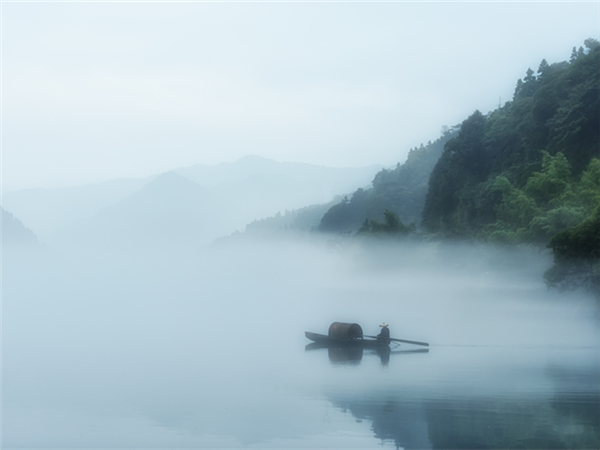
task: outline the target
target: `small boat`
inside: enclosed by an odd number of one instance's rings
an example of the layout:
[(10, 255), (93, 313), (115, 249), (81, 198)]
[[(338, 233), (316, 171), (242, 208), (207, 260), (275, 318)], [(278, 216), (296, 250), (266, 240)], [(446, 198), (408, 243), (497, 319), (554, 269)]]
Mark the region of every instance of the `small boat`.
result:
[(377, 339), (362, 338), (340, 339), (332, 338), (326, 335), (310, 332), (305, 332), (305, 336), (310, 340), (315, 341), (313, 345), (321, 347), (338, 346), (374, 347), (388, 347), (390, 343), (378, 341)]
[(389, 341), (384, 341), (374, 338), (364, 337), (361, 326), (355, 323), (347, 323), (335, 322), (330, 325), (328, 335), (326, 335), (305, 331), (305, 336), (320, 346), (326, 347), (333, 346), (345, 346), (368, 347), (389, 347)]

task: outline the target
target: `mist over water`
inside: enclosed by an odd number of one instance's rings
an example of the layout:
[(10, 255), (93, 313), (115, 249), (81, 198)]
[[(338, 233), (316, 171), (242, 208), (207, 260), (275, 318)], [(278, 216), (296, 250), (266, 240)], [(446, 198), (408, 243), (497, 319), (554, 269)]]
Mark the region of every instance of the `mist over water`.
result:
[[(115, 448), (404, 448), (409, 449), (600, 448), (600, 296), (582, 291), (563, 293), (546, 289), (542, 274), (553, 266), (556, 285), (570, 287), (584, 278), (579, 261), (594, 260), (600, 179), (598, 148), (599, 2), (128, 2), (110, 1), (16, 2), (1, 3), (0, 274), (0, 449)], [(304, 332), (327, 333), (332, 322), (360, 323), (366, 336), (376, 335), (385, 321), (393, 337), (412, 341), (378, 348), (314, 345)], [(458, 235), (496, 242), (547, 242), (555, 235), (556, 266), (549, 251), (434, 240)]]
[[(307, 234), (271, 240), (227, 239), (206, 247), (148, 247), (144, 250), (90, 245), (84, 249), (48, 248), (35, 253), (5, 252), (3, 259), (3, 444), (4, 448), (129, 447), (238, 447), (451, 448), (520, 445), (530, 448), (555, 446), (592, 447), (598, 442), (600, 351), (598, 306), (586, 292), (560, 294), (546, 289), (541, 276), (550, 263), (548, 254), (462, 244), (365, 242)], [(420, 348), (402, 344), (386, 356), (367, 349), (353, 353), (324, 349), (310, 350), (304, 331), (326, 333), (331, 321), (358, 322), (366, 334), (378, 334), (380, 322), (389, 322), (392, 337), (430, 342), (429, 353), (409, 352)]]

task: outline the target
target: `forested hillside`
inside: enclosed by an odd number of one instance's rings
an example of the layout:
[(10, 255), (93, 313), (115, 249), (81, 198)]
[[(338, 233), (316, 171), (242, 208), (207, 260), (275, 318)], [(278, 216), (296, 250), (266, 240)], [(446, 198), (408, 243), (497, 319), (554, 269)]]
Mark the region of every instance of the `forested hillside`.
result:
[(477, 111), (463, 122), (458, 136), (448, 142), (432, 173), (423, 213), (423, 226), (427, 231), (448, 236), (477, 237), (492, 241), (512, 242), (533, 241), (546, 243), (559, 231), (577, 225), (592, 215), (599, 202), (600, 163), (597, 159), (599, 155), (600, 103), (600, 43), (590, 39), (585, 42), (587, 49), (574, 50), (570, 61), (549, 65), (543, 59), (536, 74), (529, 68), (524, 79), (517, 82), (513, 100), (486, 116)]
[(555, 264), (545, 274), (547, 285), (561, 289), (586, 287), (598, 295), (600, 286), (600, 42), (589, 38), (585, 42), (586, 48), (573, 49), (570, 61), (551, 65), (542, 59), (536, 75), (530, 68), (523, 80), (518, 80), (512, 101), (487, 116), (477, 111), (463, 122), (458, 136), (448, 142), (430, 177), (428, 193), (423, 212), (423, 226), (426, 231), (445, 237), (475, 238), (494, 243), (521, 243), (547, 245), (552, 248)]
[(524, 78), (517, 81), (513, 99), (486, 116), (477, 110), (456, 129), (449, 130), (435, 142), (411, 151), (406, 162), (392, 170), (383, 170), (376, 175), (371, 189), (356, 191), (353, 196), (332, 207), (322, 218), (319, 230), (337, 232), (358, 230), (362, 234), (402, 236), (416, 231), (412, 223), (420, 225), (419, 232), (427, 237), (473, 239), (492, 243), (513, 244), (523, 243), (552, 247), (556, 265), (545, 274), (549, 286), (568, 288), (585, 285), (600, 291), (600, 41), (587, 39), (584, 47), (574, 48), (570, 60), (550, 65), (543, 59), (536, 73), (529, 68)]
[(445, 130), (442, 136), (435, 141), (410, 150), (406, 163), (399, 164), (392, 170), (384, 169), (377, 173), (372, 183), (372, 188), (364, 189), (358, 189), (350, 198), (346, 197), (339, 203), (331, 207), (322, 218), (319, 227), (319, 231), (330, 232), (338, 232), (357, 231), (364, 223), (366, 219), (379, 220), (384, 219), (384, 211), (388, 210), (396, 214), (404, 224), (419, 223), (421, 219), (421, 214), (427, 193), (429, 177), (435, 165), (442, 153), (445, 145), (457, 132), (456, 128)]
[(295, 210), (290, 211), (286, 210), (283, 214), (279, 213), (274, 216), (256, 220), (246, 225), (244, 233), (249, 236), (271, 236), (284, 231), (303, 232), (313, 231), (319, 223), (324, 214), (335, 204), (339, 201), (339, 197), (334, 200), (325, 204), (312, 205)]

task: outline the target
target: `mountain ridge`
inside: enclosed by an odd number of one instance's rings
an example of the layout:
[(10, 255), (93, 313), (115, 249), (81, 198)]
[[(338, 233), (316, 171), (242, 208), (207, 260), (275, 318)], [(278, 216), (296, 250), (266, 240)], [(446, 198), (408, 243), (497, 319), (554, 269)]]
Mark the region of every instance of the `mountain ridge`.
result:
[[(201, 167), (200, 173), (189, 168), (182, 168), (140, 179), (121, 179), (77, 187), (51, 190), (43, 189), (34, 189), (5, 193), (2, 199), (4, 204), (20, 217), (25, 225), (30, 228), (42, 239), (53, 239), (66, 229), (72, 230), (83, 221), (91, 219), (100, 211), (129, 197), (135, 200), (137, 192), (149, 185), (156, 190), (155, 195), (160, 196), (160, 184), (169, 178), (173, 180), (177, 179), (180, 186), (186, 179), (189, 190), (204, 188), (206, 197), (211, 196), (209, 218), (223, 227), (223, 235), (242, 229), (250, 222), (274, 215), (280, 211), (291, 210), (329, 201), (337, 195), (351, 191), (369, 182), (380, 166), (350, 169), (340, 168), (330, 168), (302, 163), (282, 163), (264, 158), (250, 155), (236, 162), (210, 166), (195, 165), (191, 167)], [(201, 176), (207, 170), (208, 176)], [(168, 203), (163, 206), (168, 210)], [(216, 207), (217, 203), (224, 207)]]

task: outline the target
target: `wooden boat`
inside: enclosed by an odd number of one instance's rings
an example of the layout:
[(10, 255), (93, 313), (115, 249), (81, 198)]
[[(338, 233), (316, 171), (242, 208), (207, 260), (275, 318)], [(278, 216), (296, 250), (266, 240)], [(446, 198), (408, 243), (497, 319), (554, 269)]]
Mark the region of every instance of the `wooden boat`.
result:
[(344, 346), (367, 347), (389, 347), (389, 341), (384, 341), (373, 338), (364, 337), (361, 326), (354, 323), (349, 323), (333, 322), (329, 328), (329, 334), (325, 335), (311, 332), (305, 332), (306, 337), (321, 346)]
[(347, 323), (335, 322), (330, 325), (328, 335), (326, 335), (310, 332), (305, 332), (306, 337), (321, 346), (345, 346), (368, 347), (376, 348), (389, 347), (390, 342), (399, 343), (405, 343), (429, 347), (429, 343), (402, 339), (392, 338), (388, 338), (382, 341), (375, 336), (364, 335), (361, 326), (355, 323)]
[(321, 334), (306, 331), (305, 336), (317, 345), (323, 347), (350, 346), (361, 347), (388, 347), (390, 343), (380, 341), (376, 339), (371, 339), (362, 337), (350, 338), (333, 338), (329, 336)]

